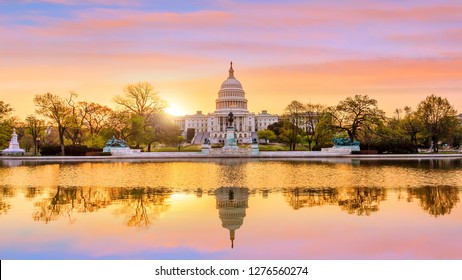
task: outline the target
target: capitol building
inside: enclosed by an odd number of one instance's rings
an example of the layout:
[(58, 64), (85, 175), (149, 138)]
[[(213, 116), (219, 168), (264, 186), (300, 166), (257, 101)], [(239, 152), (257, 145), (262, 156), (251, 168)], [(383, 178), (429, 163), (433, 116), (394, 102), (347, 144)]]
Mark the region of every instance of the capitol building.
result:
[(223, 143), (226, 138), (227, 116), (232, 111), (234, 118), (234, 125), (236, 133), (236, 139), (238, 143), (252, 143), (252, 139), (257, 137), (257, 131), (267, 129), (268, 125), (278, 122), (279, 116), (274, 114), (270, 114), (265, 110), (258, 114), (248, 111), (248, 102), (245, 96), (245, 92), (240, 82), (235, 78), (233, 66), (231, 61), (230, 65), (228, 78), (222, 83), (216, 101), (215, 99), (216, 108), (213, 113), (203, 114), (202, 111), (198, 111), (193, 115), (187, 115), (183, 117), (177, 117), (173, 120), (180, 128), (184, 137), (187, 135), (187, 131), (193, 129), (195, 134), (192, 143), (197, 144), (201, 144), (206, 139), (210, 139), (211, 144)]

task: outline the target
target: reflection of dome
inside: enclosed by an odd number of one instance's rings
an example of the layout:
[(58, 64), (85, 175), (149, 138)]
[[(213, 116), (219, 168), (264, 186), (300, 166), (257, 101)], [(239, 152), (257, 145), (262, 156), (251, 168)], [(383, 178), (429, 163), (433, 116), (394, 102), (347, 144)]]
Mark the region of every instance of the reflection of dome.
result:
[(216, 111), (237, 111), (248, 112), (247, 107), (247, 99), (245, 99), (245, 93), (240, 82), (234, 77), (234, 71), (231, 61), (229, 72), (229, 76), (222, 84), (220, 88), (216, 102)]
[(235, 230), (239, 229), (243, 225), (243, 220), (246, 215), (245, 209), (248, 208), (248, 201), (249, 193), (247, 188), (227, 187), (221, 187), (215, 191), (216, 201), (216, 208), (219, 209), (219, 216), (222, 222), (222, 226), (230, 231), (231, 247), (233, 248), (235, 236)]

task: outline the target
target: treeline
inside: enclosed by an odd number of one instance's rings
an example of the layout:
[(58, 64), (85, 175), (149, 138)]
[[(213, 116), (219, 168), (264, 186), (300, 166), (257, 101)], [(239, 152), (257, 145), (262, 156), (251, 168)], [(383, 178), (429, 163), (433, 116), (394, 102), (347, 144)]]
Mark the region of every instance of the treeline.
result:
[[(337, 105), (329, 107), (319, 104), (304, 104), (298, 101), (292, 101), (286, 108), (279, 122), (269, 125), (267, 130), (258, 131), (258, 138), (268, 141), (274, 141), (285, 144), (292, 150), (300, 149), (319, 150), (324, 147), (331, 147), (333, 138), (348, 138), (352, 141), (359, 140), (361, 144), (361, 150), (372, 150), (382, 153), (415, 153), (422, 149), (438, 152), (441, 147), (459, 149), (462, 141), (462, 126), (457, 117), (457, 112), (447, 99), (433, 95), (429, 96), (420, 102), (416, 109), (406, 107), (396, 109), (392, 117), (387, 117), (384, 112), (378, 107), (377, 100), (370, 98), (366, 95), (358, 95), (341, 100)], [(180, 147), (184, 141), (178, 126), (174, 124), (164, 112), (167, 103), (160, 98), (149, 83), (143, 82), (126, 86), (123, 95), (115, 96), (114, 101), (119, 107), (118, 111), (93, 102), (80, 101), (75, 93), (70, 93), (69, 97), (64, 98), (48, 93), (36, 95), (33, 100), (36, 107), (35, 114), (28, 115), (23, 122), (12, 116), (12, 107), (0, 100), (0, 149), (6, 148), (11, 137), (12, 131), (16, 128), (20, 141), (20, 146), (28, 151), (33, 148), (36, 155), (36, 147), (42, 147), (44, 151), (55, 153), (58, 145), (60, 154), (65, 155), (67, 150), (77, 154), (83, 152), (77, 147), (84, 147), (98, 152), (112, 136), (126, 141), (130, 146), (151, 151), (152, 146), (159, 143)]]
[(78, 147), (84, 147), (98, 152), (112, 136), (127, 141), (130, 146), (138, 148), (143, 147), (150, 151), (153, 144), (158, 143), (164, 143), (170, 145), (174, 145), (182, 141), (180, 134), (180, 128), (172, 122), (164, 112), (167, 103), (159, 97), (151, 84), (144, 82), (126, 86), (123, 95), (114, 97), (114, 102), (120, 107), (117, 111), (106, 106), (91, 102), (79, 100), (77, 94), (71, 92), (69, 97), (65, 98), (49, 93), (39, 94), (34, 97), (33, 101), (36, 107), (35, 114), (28, 115), (23, 122), (12, 116), (12, 107), (0, 100), (0, 149), (6, 148), (15, 127), (20, 140), (20, 146), (29, 152), (33, 147), (36, 155), (38, 146), (45, 151), (55, 151), (57, 146), (59, 146), (58, 154), (66, 155), (66, 151), (77, 151), (71, 154), (80, 154)]
[(447, 99), (433, 95), (429, 96), (420, 102), (415, 110), (409, 107), (395, 109), (393, 117), (386, 117), (384, 111), (379, 108), (376, 100), (370, 98), (366, 95), (357, 95), (341, 101), (335, 106), (328, 107), (320, 104), (304, 104), (298, 101), (293, 101), (287, 106), (283, 115), (278, 123), (271, 124), (267, 130), (258, 131), (259, 139), (286, 143), (292, 151), (306, 146), (309, 150), (319, 150), (324, 147), (332, 147), (332, 138), (348, 138), (352, 141), (359, 140), (361, 144), (361, 150), (373, 150), (379, 153), (417, 153), (419, 149), (425, 149), (437, 153), (441, 147), (459, 149), (462, 141), (462, 125), (457, 116), (457, 112)]

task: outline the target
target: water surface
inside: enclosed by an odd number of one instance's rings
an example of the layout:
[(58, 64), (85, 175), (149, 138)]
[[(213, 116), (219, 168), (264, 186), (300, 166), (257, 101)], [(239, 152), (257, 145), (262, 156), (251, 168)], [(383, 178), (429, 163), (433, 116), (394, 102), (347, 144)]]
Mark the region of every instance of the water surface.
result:
[(212, 161), (154, 162), (48, 163), (22, 163), (0, 160), (0, 259), (462, 259), (462, 213), (459, 194), (462, 187), (461, 160), (371, 161), (269, 161), (225, 159)]

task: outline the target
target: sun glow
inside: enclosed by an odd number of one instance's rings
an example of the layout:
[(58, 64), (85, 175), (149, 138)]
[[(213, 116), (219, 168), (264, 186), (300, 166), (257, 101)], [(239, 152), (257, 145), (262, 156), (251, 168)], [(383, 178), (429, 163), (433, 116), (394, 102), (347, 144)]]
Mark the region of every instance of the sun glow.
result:
[(184, 110), (176, 105), (174, 104), (172, 104), (164, 110), (169, 114), (175, 116), (184, 116), (185, 114)]

